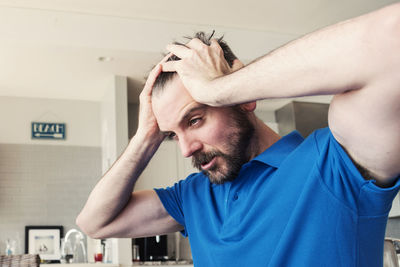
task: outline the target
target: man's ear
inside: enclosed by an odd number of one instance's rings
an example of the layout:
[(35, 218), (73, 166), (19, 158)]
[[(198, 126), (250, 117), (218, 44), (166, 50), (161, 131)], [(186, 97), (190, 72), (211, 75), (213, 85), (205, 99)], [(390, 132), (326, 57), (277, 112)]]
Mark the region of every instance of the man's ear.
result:
[(244, 111), (245, 112), (253, 112), (256, 108), (256, 101), (252, 101), (254, 102), (250, 102), (244, 103), (239, 105), (240, 109)]

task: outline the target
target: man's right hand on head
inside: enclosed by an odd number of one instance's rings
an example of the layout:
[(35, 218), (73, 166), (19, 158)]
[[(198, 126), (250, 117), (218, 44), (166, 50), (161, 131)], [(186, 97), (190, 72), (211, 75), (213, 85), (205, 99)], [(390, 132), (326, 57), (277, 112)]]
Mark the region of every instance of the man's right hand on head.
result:
[(113, 237), (131, 237), (150, 236), (182, 230), (182, 226), (173, 219), (165, 209), (154, 190), (141, 190), (133, 192), (136, 182), (166, 136), (160, 130), (155, 116), (152, 109), (152, 91), (154, 83), (161, 72), (161, 64), (159, 63), (151, 71), (140, 95), (140, 102), (138, 130), (124, 151), (93, 189), (84, 207), (75, 221), (83, 231), (90, 236), (97, 239)]
[(139, 116), (138, 129), (135, 135), (142, 138), (155, 140), (161, 142), (164, 138), (164, 137), (160, 130), (152, 109), (152, 101), (151, 96), (154, 83), (158, 76), (161, 72), (161, 62), (155, 66), (150, 73), (148, 77), (144, 87), (139, 97), (140, 103), (139, 112)]

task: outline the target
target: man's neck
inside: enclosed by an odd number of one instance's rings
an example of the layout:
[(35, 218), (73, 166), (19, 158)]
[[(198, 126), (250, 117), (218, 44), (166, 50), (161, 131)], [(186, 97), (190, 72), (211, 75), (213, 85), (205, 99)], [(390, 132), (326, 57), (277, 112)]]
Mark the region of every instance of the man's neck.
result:
[(250, 160), (257, 156), (263, 152), (268, 148), (278, 141), (281, 137), (263, 122), (259, 118), (255, 117), (253, 121), (254, 129), (254, 133), (252, 139), (250, 143), (250, 150), (249, 156), (250, 154)]

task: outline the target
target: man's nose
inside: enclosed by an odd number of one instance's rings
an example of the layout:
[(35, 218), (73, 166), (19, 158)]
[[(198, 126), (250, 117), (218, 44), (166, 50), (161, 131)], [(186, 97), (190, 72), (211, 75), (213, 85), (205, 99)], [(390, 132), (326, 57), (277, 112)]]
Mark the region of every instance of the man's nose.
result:
[(202, 148), (201, 142), (198, 141), (198, 140), (188, 137), (179, 137), (179, 143), (182, 154), (185, 157), (189, 157), (193, 155), (194, 153)]

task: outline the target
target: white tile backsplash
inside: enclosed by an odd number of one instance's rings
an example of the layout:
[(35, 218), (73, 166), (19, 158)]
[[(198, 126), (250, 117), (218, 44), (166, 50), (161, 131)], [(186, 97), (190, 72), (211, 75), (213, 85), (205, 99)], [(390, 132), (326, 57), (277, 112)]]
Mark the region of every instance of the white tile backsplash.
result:
[(76, 228), (75, 219), (85, 202), (91, 190), (101, 176), (101, 147), (95, 147), (40, 145), (9, 144), (0, 144), (0, 254), (4, 254), (5, 248), (4, 242), (8, 238), (18, 239), (17, 253), (24, 253), (24, 225), (64, 225), (64, 232), (71, 228)]

